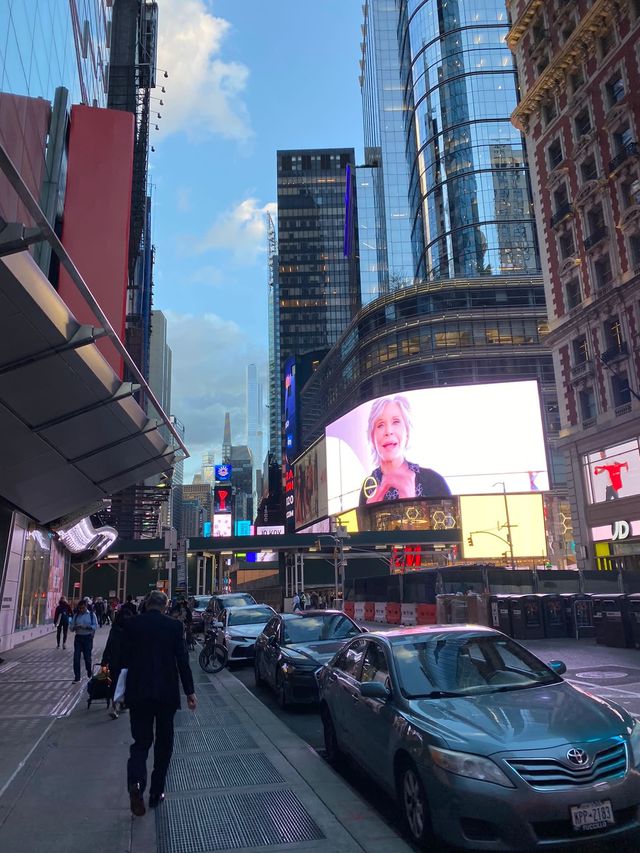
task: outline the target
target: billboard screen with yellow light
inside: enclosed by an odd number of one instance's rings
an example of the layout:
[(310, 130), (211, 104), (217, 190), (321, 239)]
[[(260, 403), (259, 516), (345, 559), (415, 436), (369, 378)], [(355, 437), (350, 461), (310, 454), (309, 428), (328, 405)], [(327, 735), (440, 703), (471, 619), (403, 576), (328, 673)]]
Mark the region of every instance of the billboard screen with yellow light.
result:
[(543, 495), (534, 493), (526, 494), (508, 494), (505, 499), (504, 494), (463, 496), (459, 497), (462, 529), (463, 558), (480, 560), (489, 559), (510, 558), (510, 549), (508, 541), (507, 508), (515, 558), (545, 558), (547, 551), (543, 501)]

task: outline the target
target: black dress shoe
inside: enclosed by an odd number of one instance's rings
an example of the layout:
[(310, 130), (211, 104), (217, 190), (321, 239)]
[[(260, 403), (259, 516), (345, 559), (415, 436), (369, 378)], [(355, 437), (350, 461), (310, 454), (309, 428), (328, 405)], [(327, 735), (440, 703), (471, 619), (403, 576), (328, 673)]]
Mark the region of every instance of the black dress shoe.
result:
[(165, 793), (155, 794), (151, 793), (149, 797), (149, 808), (156, 808), (160, 803), (164, 801), (165, 797)]
[(133, 783), (129, 785), (130, 804), (131, 812), (136, 816), (143, 816), (146, 811), (141, 787), (139, 783)]

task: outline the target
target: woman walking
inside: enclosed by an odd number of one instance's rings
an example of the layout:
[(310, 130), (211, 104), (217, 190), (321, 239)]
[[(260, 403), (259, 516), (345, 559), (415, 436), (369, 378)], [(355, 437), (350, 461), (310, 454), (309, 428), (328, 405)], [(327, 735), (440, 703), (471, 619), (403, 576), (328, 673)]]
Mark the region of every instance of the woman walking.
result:
[(60, 648), (61, 636), (62, 635), (63, 650), (66, 649), (66, 645), (69, 623), (72, 616), (72, 609), (68, 601), (65, 596), (61, 596), (57, 607), (54, 614), (54, 625), (57, 629), (57, 648)]
[(92, 652), (94, 635), (98, 625), (95, 614), (89, 611), (85, 600), (81, 600), (78, 604), (76, 613), (73, 618), (71, 625), (71, 631), (75, 633), (73, 666), (74, 670), (74, 683), (78, 683), (80, 679), (80, 661), (83, 656), (88, 679), (92, 674)]

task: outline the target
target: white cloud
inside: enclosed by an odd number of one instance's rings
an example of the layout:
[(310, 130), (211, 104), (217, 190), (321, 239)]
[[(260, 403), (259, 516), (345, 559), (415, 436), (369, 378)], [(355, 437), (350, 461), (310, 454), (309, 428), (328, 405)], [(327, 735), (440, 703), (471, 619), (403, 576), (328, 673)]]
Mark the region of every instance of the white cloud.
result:
[(163, 0), (159, 13), (158, 67), (167, 70), (169, 77), (165, 82), (162, 71), (158, 71), (158, 83), (165, 84), (167, 91), (163, 96), (164, 105), (161, 109), (160, 133), (165, 136), (176, 131), (186, 131), (192, 134), (213, 133), (233, 140), (247, 141), (253, 134), (246, 106), (241, 99), (249, 76), (249, 68), (240, 62), (226, 62), (219, 57), (223, 41), (230, 28), (229, 22), (213, 15), (208, 11), (204, 0)]
[(191, 472), (199, 467), (202, 451), (221, 446), (225, 411), (231, 414), (232, 436), (234, 443), (245, 443), (245, 383), (246, 365), (253, 363), (262, 366), (266, 365), (267, 354), (264, 348), (256, 344), (238, 324), (213, 314), (193, 315), (164, 310), (168, 323), (168, 342), (173, 354), (173, 367), (171, 412), (186, 425), (185, 442), (192, 456), (185, 469)]
[(179, 212), (184, 213), (190, 212), (192, 207), (191, 200), (191, 188), (187, 187), (178, 187), (176, 191), (176, 207)]
[(237, 261), (243, 264), (253, 264), (259, 255), (267, 251), (266, 225), (266, 213), (275, 216), (276, 204), (271, 202), (261, 207), (255, 198), (247, 198), (218, 216), (200, 244), (200, 251), (215, 250), (226, 250), (232, 253)]

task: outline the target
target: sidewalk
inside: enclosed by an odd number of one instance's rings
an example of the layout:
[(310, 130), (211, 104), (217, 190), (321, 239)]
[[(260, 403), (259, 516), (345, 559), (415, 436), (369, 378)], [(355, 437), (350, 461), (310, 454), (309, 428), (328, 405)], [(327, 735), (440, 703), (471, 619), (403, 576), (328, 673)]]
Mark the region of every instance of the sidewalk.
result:
[[(68, 853), (70, 844), (80, 843), (92, 853), (127, 851), (135, 853), (199, 853), (203, 851), (318, 851), (322, 853), (403, 853), (411, 848), (311, 749), (228, 672), (209, 677), (192, 661), (199, 705), (195, 715), (184, 708), (176, 716), (175, 750), (168, 778), (166, 802), (142, 818), (131, 818), (125, 776), (130, 736), (127, 714), (116, 721), (109, 720), (103, 701), (86, 710), (85, 685), (71, 686), (71, 652), (57, 652), (49, 638), (42, 638), (8, 653), (0, 672), (0, 692), (6, 700), (0, 708), (0, 849), (29, 853)], [(95, 660), (106, 640), (107, 628), (97, 634)]]

